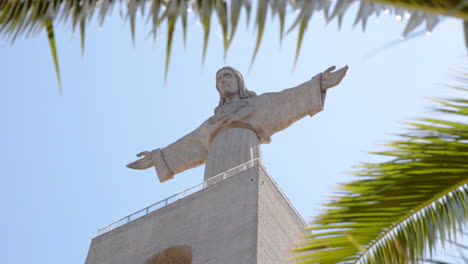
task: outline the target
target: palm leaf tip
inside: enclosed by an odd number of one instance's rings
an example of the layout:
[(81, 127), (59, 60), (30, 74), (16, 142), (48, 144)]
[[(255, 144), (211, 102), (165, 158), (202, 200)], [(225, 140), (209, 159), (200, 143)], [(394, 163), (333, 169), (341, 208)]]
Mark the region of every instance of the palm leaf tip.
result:
[(85, 23), (86, 22), (82, 21), (80, 23), (80, 36), (81, 50), (81, 54), (82, 58), (84, 58), (85, 50)]
[(54, 29), (53, 25), (52, 20), (48, 20), (45, 22), (46, 26), (49, 44), (52, 56), (58, 84), (59, 88), (59, 94), (62, 95), (63, 93), (62, 83), (61, 78), (60, 70), (58, 58), (58, 54), (55, 39)]

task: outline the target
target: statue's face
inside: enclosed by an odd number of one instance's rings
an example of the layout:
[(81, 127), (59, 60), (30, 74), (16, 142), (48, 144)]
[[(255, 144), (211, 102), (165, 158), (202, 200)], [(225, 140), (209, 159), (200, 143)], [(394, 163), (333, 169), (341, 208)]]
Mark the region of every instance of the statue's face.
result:
[(233, 72), (228, 69), (222, 69), (222, 70), (218, 72), (216, 79), (216, 85), (219, 92), (221, 96), (225, 98), (227, 97), (231, 97), (234, 95), (238, 95), (239, 93), (239, 86), (238, 81)]

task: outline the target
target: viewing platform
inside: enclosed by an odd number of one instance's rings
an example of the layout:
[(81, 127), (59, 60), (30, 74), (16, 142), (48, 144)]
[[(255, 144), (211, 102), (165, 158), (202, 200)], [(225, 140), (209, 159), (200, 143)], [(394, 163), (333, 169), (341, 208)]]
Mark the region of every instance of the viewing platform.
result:
[(96, 236), (99, 236), (116, 228), (148, 214), (172, 203), (204, 189), (221, 181), (238, 174), (246, 170), (255, 166), (259, 166), (270, 179), (294, 212), (301, 221), (306, 225), (302, 217), (295, 208), (267, 170), (260, 159), (257, 158), (233, 168), (223, 173), (217, 175), (209, 179), (175, 194), (153, 204), (127, 216), (105, 227), (98, 230)]
[(143, 264), (261, 264), (284, 263), (293, 254), (289, 251), (296, 247), (306, 233), (304, 221), (267, 171), (260, 159), (255, 159), (222, 173), (203, 182), (160, 201), (119, 220), (99, 230), (97, 236), (92, 240), (85, 264), (126, 264), (130, 263)]

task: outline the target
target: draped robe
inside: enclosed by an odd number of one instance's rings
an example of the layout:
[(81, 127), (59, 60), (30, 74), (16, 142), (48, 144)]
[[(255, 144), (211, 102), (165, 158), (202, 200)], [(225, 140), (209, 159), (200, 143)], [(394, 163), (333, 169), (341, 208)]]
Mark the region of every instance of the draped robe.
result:
[(159, 180), (163, 182), (172, 178), (175, 174), (200, 165), (206, 163), (205, 174), (205, 180), (244, 162), (260, 156), (260, 150), (259, 145), (263, 143), (269, 144), (273, 134), (286, 128), (298, 120), (308, 115), (312, 116), (323, 109), (326, 91), (321, 91), (321, 74), (318, 74), (308, 81), (298, 86), (278, 92), (273, 92), (239, 100), (219, 106), (215, 114), (200, 125), (197, 129), (164, 148), (156, 149), (151, 152), (151, 159), (156, 169)]

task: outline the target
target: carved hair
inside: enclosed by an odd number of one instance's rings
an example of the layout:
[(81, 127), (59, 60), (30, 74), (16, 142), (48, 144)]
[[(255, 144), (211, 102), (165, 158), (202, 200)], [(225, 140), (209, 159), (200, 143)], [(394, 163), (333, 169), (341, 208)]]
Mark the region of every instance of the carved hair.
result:
[[(237, 82), (239, 86), (239, 97), (242, 99), (253, 97), (258, 95), (256, 93), (247, 89), (244, 79), (241, 73), (233, 67), (225, 66), (217, 71), (216, 76), (217, 77), (220, 71), (224, 69), (226, 69), (232, 72), (237, 80)], [(225, 103), (225, 100), (220, 93), (220, 99), (218, 107), (215, 110), (215, 114), (217, 111), (217, 109)], [(218, 91), (219, 92), (220, 92), (218, 86), (216, 83), (216, 87)]]

